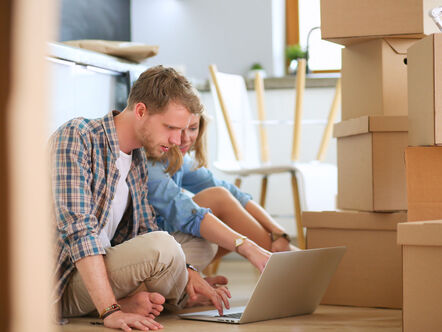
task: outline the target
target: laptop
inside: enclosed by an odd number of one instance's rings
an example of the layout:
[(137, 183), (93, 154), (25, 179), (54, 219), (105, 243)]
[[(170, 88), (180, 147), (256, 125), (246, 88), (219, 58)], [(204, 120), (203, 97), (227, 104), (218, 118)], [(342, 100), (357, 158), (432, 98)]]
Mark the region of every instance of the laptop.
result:
[(246, 306), (234, 307), (224, 310), (223, 316), (219, 316), (218, 310), (211, 310), (198, 312), (179, 314), (180, 318), (187, 319), (239, 324), (313, 313), (319, 304), (344, 254), (346, 247), (333, 247), (287, 252), (273, 253), (261, 275)]

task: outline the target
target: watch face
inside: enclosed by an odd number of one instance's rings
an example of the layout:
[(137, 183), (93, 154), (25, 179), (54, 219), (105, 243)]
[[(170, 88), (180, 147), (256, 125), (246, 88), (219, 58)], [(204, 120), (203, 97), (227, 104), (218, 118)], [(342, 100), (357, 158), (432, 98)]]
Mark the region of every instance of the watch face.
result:
[(243, 236), (242, 237), (235, 239), (235, 246), (236, 248), (243, 244), (244, 242), (247, 238), (248, 237)]
[(193, 265), (189, 264), (186, 263), (186, 267), (194, 271), (198, 272), (198, 271)]

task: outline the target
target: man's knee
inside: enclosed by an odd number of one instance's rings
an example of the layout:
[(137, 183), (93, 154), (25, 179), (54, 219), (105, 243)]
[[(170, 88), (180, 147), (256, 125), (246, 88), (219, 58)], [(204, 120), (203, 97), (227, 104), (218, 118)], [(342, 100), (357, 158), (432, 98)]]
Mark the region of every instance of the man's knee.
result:
[(141, 246), (140, 251), (152, 256), (152, 251), (155, 253), (154, 256), (157, 256), (159, 260), (165, 262), (174, 260), (181, 261), (185, 262), (185, 257), (182, 249), (179, 243), (171, 235), (166, 232), (162, 231), (153, 232), (141, 235), (140, 237), (142, 241), (139, 241)]

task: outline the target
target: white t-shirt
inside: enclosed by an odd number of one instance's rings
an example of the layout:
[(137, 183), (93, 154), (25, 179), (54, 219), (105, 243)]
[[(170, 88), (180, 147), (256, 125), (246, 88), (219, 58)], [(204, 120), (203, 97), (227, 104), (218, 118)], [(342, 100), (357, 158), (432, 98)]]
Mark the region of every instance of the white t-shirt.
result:
[(129, 189), (126, 182), (127, 176), (130, 170), (132, 159), (132, 155), (120, 151), (120, 155), (116, 162), (116, 166), (119, 171), (120, 175), (117, 185), (114, 197), (112, 201), (108, 217), (108, 221), (101, 231), (99, 235), (100, 240), (104, 248), (112, 247), (110, 242), (114, 235), (127, 207), (129, 200)]

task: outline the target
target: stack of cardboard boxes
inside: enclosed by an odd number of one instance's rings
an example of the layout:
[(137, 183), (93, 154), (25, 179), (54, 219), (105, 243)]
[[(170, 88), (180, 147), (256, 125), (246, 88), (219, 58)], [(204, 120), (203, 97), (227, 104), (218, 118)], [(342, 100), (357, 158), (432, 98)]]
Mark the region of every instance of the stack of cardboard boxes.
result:
[(408, 223), (398, 225), (398, 242), (403, 248), (403, 323), (404, 331), (438, 331), (442, 329), (442, 316), (439, 311), (442, 306), (442, 148), (442, 91), (442, 33), (437, 33), (429, 36), (415, 43), (408, 51), (408, 74), (409, 128), (409, 146), (405, 152), (407, 184), (408, 208)]
[(402, 262), (401, 247), (397, 245), (397, 224), (407, 221), (407, 198), (404, 153), (408, 144), (407, 50), (427, 34), (439, 31), (428, 15), (428, 10), (440, 4), (440, 0), (321, 0), (321, 26), (322, 38), (345, 45), (342, 54), (342, 122), (335, 125), (334, 132), (338, 147), (338, 189), (337, 206), (340, 211), (318, 212), (304, 212), (302, 221), (307, 228), (307, 248), (346, 245), (347, 251), (323, 299), (322, 304), (330, 304), (398, 308), (402, 308)]

